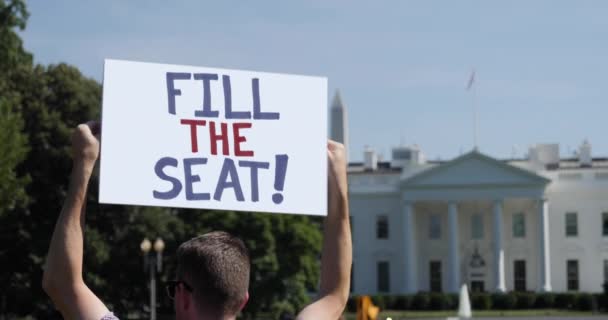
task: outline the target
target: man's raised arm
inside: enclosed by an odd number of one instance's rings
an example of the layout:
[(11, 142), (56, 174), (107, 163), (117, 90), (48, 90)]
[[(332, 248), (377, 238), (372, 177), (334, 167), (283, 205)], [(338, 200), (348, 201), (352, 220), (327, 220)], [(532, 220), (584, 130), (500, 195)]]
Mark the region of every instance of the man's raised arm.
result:
[(351, 266), (352, 262), (352, 244), (349, 219), (346, 162), (345, 150), (343, 145), (329, 140), (328, 145), (328, 186), (329, 190), (328, 205), (328, 214), (324, 222), (324, 232), (321, 267), (321, 278), (319, 298), (300, 312), (297, 318), (303, 320), (312, 319), (338, 319), (342, 314), (349, 296)]
[(73, 165), (67, 197), (55, 227), (48, 254), (43, 279), (43, 287), (52, 300), (56, 307), (66, 319), (84, 319), (99, 320), (109, 311), (97, 296), (85, 285), (82, 274), (83, 254), (83, 233), (85, 218), (86, 194), (87, 186), (99, 154), (99, 140), (96, 136), (99, 132), (100, 127), (98, 123), (80, 124), (74, 131), (72, 137), (72, 147)]

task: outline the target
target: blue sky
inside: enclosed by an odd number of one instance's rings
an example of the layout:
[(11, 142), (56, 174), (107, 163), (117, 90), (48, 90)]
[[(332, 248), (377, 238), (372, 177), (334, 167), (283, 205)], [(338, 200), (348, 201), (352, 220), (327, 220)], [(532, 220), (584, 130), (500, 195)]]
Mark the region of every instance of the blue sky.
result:
[(101, 80), (103, 58), (110, 58), (327, 76), (331, 95), (339, 88), (349, 113), (351, 160), (361, 160), (365, 144), (389, 158), (391, 147), (401, 144), (418, 144), (430, 159), (450, 159), (473, 147), (472, 95), (465, 88), (472, 68), (476, 69), (479, 145), (481, 151), (496, 158), (523, 157), (529, 145), (544, 142), (560, 143), (562, 155), (570, 155), (586, 137), (591, 142), (594, 156), (608, 156), (607, 122), (608, 114), (608, 2), (603, 1), (298, 1), (110, 1), (37, 1), (28, 2), (31, 17), (23, 36), (26, 48), (34, 54), (37, 62), (44, 64), (66, 62), (77, 66), (85, 75)]

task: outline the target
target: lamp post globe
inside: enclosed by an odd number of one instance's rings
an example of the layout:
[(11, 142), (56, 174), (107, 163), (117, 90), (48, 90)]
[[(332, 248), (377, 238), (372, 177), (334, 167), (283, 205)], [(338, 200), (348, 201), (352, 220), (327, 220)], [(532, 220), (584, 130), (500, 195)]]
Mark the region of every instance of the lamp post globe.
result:
[(144, 238), (140, 245), (141, 252), (145, 254), (149, 252), (152, 246), (151, 241), (146, 238)]
[(163, 251), (165, 247), (165, 243), (164, 242), (161, 238), (157, 238), (154, 243), (154, 250), (157, 252), (161, 252)]

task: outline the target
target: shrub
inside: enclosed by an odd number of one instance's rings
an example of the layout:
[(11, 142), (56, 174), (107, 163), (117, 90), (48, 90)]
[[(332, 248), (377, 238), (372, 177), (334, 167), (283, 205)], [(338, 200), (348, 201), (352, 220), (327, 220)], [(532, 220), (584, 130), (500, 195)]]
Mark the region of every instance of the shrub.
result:
[(382, 295), (377, 295), (371, 297), (373, 304), (377, 306), (382, 310), (386, 310), (386, 296)]
[(483, 293), (475, 293), (471, 295), (471, 303), (472, 309), (477, 310), (490, 310), (492, 307), (492, 302), (491, 297), (489, 294)]
[(440, 293), (431, 293), (430, 296), (430, 309), (433, 310), (445, 310), (448, 308), (449, 304), (448, 297), (446, 294)]
[(414, 295), (412, 302), (412, 309), (417, 310), (428, 310), (430, 306), (430, 298), (428, 293), (425, 293), (421, 292)]
[(515, 309), (517, 305), (517, 297), (515, 293), (512, 292), (506, 295), (505, 303), (504, 305), (505, 309), (510, 310)]
[(452, 310), (457, 309), (459, 305), (459, 294), (456, 294), (452, 293), (447, 295), (448, 301), (448, 305), (447, 309)]
[(271, 306), (270, 311), (273, 317), (273, 319), (283, 319), (291, 317), (295, 317), (295, 309), (292, 304), (286, 301), (275, 301)]
[(413, 297), (410, 295), (400, 295), (398, 296), (397, 296), (395, 301), (394, 310), (408, 310), (412, 308), (412, 303)]
[(396, 295), (386, 295), (387, 296), (384, 296), (386, 310), (395, 310), (395, 308), (398, 296)]
[(604, 293), (605, 294), (600, 294), (598, 298), (598, 303), (599, 309), (601, 309), (603, 311), (608, 311), (608, 294)]
[(593, 298), (591, 294), (587, 293), (582, 293), (581, 295), (580, 293), (576, 299), (576, 309), (583, 311), (590, 311), (592, 308), (593, 302)]
[(560, 293), (556, 295), (554, 307), (560, 309), (574, 309), (576, 302), (576, 294), (570, 293)]
[(517, 309), (530, 309), (534, 308), (537, 297), (538, 296), (534, 293), (526, 292), (517, 292), (519, 293), (515, 293), (516, 299), (517, 297), (517, 301), (516, 303)]
[(541, 293), (536, 296), (535, 307), (535, 308), (540, 309), (547, 309), (554, 308), (555, 302), (555, 295), (551, 293)]
[(492, 304), (493, 308), (497, 309), (506, 310), (514, 309), (516, 305), (517, 300), (514, 294), (496, 293), (492, 295)]
[(603, 306), (605, 294), (603, 293), (593, 293), (592, 296), (593, 300), (592, 301), (592, 308), (591, 310), (595, 313), (603, 309)]
[(357, 310), (357, 296), (350, 296), (348, 300), (347, 301), (346, 307), (346, 311), (351, 312), (356, 312)]

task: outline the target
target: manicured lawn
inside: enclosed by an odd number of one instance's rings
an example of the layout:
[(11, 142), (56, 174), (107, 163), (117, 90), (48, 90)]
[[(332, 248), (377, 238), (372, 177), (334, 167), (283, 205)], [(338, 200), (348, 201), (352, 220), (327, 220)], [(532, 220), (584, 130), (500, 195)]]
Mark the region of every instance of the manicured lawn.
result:
[[(545, 310), (498, 310), (473, 311), (473, 317), (495, 317), (506, 316), (510, 317), (539, 316), (560, 316), (564, 317), (573, 316), (590, 316), (595, 315), (591, 312), (547, 309)], [(383, 320), (390, 316), (394, 320), (406, 318), (440, 318), (455, 317), (457, 312), (455, 311), (395, 311), (387, 310), (381, 312), (377, 320)], [(349, 313), (345, 314), (347, 320), (356, 319), (356, 313)], [(599, 316), (607, 317), (607, 314), (595, 314)]]

